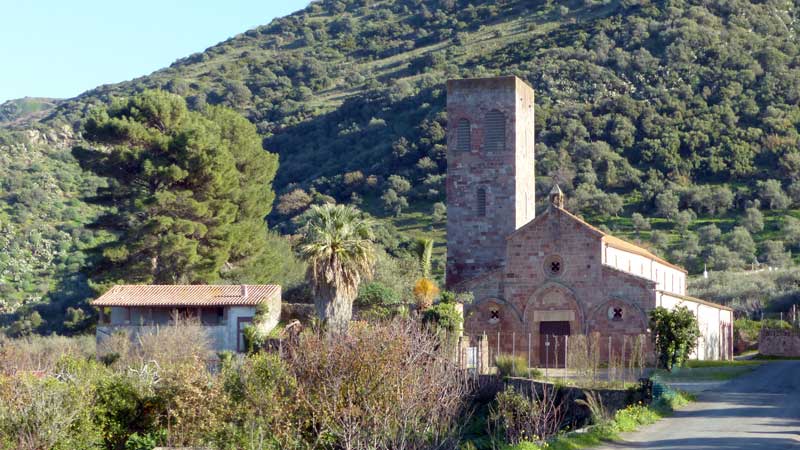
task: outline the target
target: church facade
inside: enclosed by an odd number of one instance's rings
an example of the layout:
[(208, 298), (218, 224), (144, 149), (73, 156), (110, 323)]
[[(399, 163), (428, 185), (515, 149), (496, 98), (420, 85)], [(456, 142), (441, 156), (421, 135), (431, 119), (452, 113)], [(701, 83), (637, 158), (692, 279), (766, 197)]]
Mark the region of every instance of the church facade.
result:
[(516, 76), (497, 78), (450, 80), (447, 86), (448, 129), (447, 133), (448, 161), (447, 188), (448, 207), (447, 230), (448, 247), (446, 279), (448, 289), (473, 292), (474, 302), (466, 308), (464, 329), (467, 334), (487, 334), (490, 348), (509, 353), (516, 349), (531, 349), (530, 361), (544, 363), (544, 348), (552, 338), (567, 335), (596, 335), (603, 342), (648, 334), (649, 312), (656, 307), (687, 306), (698, 318), (701, 334), (694, 357), (701, 359), (732, 359), (732, 334), (733, 314), (730, 308), (688, 296), (686, 292), (687, 272), (643, 248), (603, 232), (566, 210), (563, 193), (556, 187), (550, 192), (548, 208), (537, 216), (535, 209), (534, 144), (534, 91)]

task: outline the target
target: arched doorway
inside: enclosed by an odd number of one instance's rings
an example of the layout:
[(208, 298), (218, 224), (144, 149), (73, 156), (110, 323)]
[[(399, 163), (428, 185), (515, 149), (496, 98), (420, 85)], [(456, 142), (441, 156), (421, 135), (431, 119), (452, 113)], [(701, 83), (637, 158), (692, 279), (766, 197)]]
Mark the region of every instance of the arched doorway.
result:
[(564, 367), (567, 352), (569, 335), (581, 333), (582, 312), (571, 290), (559, 283), (548, 283), (537, 290), (529, 299), (526, 306), (524, 317), (527, 328), (532, 335), (538, 362), (540, 367)]

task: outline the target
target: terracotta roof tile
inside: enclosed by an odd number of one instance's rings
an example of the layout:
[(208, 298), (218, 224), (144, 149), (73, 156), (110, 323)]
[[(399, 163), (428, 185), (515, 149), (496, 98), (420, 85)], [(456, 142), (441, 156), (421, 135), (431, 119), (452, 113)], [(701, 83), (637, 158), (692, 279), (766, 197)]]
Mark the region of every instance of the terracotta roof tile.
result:
[(116, 285), (94, 301), (92, 305), (101, 307), (110, 306), (161, 306), (165, 307), (186, 306), (248, 306), (255, 305), (281, 295), (281, 287), (277, 285)]

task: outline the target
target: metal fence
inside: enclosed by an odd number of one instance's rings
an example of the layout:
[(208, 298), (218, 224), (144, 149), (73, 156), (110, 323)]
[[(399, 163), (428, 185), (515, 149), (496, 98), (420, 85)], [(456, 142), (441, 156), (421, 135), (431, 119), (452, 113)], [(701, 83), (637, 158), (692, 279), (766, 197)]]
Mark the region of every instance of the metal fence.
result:
[(572, 335), (494, 332), (496, 333), (470, 334), (463, 337), (463, 353), (461, 357), (465, 366), (472, 369), (479, 369), (483, 360), (491, 372), (497, 372), (496, 362), (498, 355), (507, 355), (523, 359), (529, 368), (537, 369), (546, 377), (578, 378), (599, 381), (635, 382), (645, 372), (651, 348), (647, 335), (641, 334), (602, 336), (596, 333), (588, 335)]

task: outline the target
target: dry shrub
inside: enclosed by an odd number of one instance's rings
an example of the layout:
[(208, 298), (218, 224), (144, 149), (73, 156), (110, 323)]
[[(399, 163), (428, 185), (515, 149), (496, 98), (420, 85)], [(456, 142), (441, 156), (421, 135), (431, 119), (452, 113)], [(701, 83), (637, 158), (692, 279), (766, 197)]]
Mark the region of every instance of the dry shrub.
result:
[(55, 336), (33, 336), (16, 339), (3, 338), (0, 334), (0, 374), (13, 374), (19, 372), (53, 373), (58, 361), (66, 357), (71, 357), (80, 359), (95, 356), (95, 336), (79, 336), (73, 337)]
[(208, 361), (213, 355), (211, 348), (211, 342), (207, 329), (200, 324), (197, 319), (174, 319), (173, 324), (162, 327), (156, 327), (150, 332), (140, 334), (135, 341), (135, 356), (140, 362), (155, 361), (163, 367), (187, 364), (193, 364), (198, 361)]
[(305, 333), (291, 353), (289, 364), (297, 381), (297, 401), (306, 408), (311, 429), (309, 434), (317, 438), (312, 447), (317, 448), (323, 443), (335, 443), (332, 447), (346, 449), (390, 449), (394, 450), (450, 448), (455, 446), (459, 418), (464, 414), (469, 387), (465, 373), (454, 364), (450, 355), (443, 351), (439, 338), (421, 328), (418, 323), (398, 320), (383, 324), (352, 323), (348, 334)]
[(540, 385), (533, 388), (529, 396), (519, 393), (511, 386), (507, 386), (505, 390), (497, 394), (494, 405), (490, 408), (488, 425), (490, 437), (501, 437), (503, 442), (513, 445), (526, 441), (544, 443), (558, 433), (565, 418), (566, 410), (564, 403), (564, 395), (559, 400), (558, 389), (551, 385)]
[(114, 363), (114, 367), (124, 369), (129, 367), (140, 368), (147, 364), (154, 364), (160, 367), (180, 366), (186, 364), (194, 364), (198, 361), (206, 362), (212, 359), (211, 340), (205, 327), (200, 324), (196, 318), (186, 318), (174, 317), (171, 325), (144, 327), (135, 333), (119, 330), (104, 340), (98, 347), (98, 357)]
[(89, 410), (85, 405), (91, 397), (86, 385), (57, 379), (49, 376), (39, 377), (28, 374), (19, 374), (14, 376), (0, 376), (0, 449), (32, 450), (51, 449), (99, 448), (101, 441), (100, 433), (93, 424)]
[(161, 367), (155, 390), (156, 395), (165, 402), (162, 423), (167, 431), (167, 445), (173, 447), (202, 446), (206, 441), (210, 430), (221, 428), (225, 416), (227, 401), (220, 378), (209, 372), (202, 360), (196, 359), (192, 361), (182, 361)]
[(602, 397), (597, 392), (589, 391), (583, 391), (584, 398), (575, 400), (576, 404), (586, 407), (590, 412), (591, 420), (593, 424), (600, 424), (605, 423), (611, 419), (610, 414), (603, 404)]

